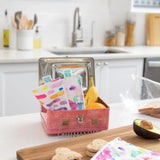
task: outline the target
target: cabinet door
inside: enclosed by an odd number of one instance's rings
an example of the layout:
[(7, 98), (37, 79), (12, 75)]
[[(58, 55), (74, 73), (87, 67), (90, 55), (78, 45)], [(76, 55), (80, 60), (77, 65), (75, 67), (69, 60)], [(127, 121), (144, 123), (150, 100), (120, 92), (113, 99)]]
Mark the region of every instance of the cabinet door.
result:
[(132, 75), (136, 75), (141, 77), (143, 72), (143, 59), (131, 59), (129, 60), (112, 60), (100, 61), (98, 62), (102, 64), (100, 71), (99, 69), (98, 73), (99, 71), (98, 76), (100, 73), (99, 86), (99, 94), (103, 100), (107, 103), (116, 103), (121, 102), (121, 99), (120, 94), (125, 94), (126, 90), (127, 90), (133, 86), (133, 84)]
[(101, 73), (102, 65), (101, 61), (95, 61), (95, 85), (98, 91), (100, 97), (101, 92), (100, 91), (100, 86), (101, 80), (100, 82), (101, 78)]
[(108, 70), (107, 66), (108, 62), (104, 61), (96, 61), (95, 64), (95, 73), (96, 83), (96, 87), (98, 91), (99, 97), (100, 97), (105, 101), (107, 97), (107, 93), (104, 91), (107, 89), (108, 85), (106, 83), (106, 78)]
[(1, 115), (7, 115), (24, 114), (28, 113), (39, 112), (40, 110), (40, 106), (36, 99), (35, 98), (32, 93), (32, 90), (37, 87), (38, 87), (38, 63), (31, 63), (27, 64), (13, 64), (1, 65), (0, 75), (1, 87), (0, 85), (1, 91), (1, 102), (0, 100), (1, 106)]

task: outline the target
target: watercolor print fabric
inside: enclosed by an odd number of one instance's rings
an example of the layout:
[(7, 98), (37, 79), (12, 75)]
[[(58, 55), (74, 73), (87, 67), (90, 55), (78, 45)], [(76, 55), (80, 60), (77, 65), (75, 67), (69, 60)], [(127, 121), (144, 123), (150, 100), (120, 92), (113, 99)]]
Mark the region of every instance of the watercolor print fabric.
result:
[(145, 149), (126, 142), (120, 138), (119, 137), (108, 143), (98, 152), (96, 154), (91, 160), (160, 160), (160, 153), (158, 153), (148, 150)]

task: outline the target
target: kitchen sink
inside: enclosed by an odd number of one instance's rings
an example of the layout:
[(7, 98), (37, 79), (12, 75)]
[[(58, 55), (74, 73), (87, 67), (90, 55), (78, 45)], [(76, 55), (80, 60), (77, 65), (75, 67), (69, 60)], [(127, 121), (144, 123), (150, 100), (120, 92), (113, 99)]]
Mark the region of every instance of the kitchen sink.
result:
[(113, 48), (101, 47), (80, 47), (82, 48), (78, 47), (74, 48), (70, 47), (67, 47), (63, 48), (56, 48), (48, 49), (48, 51), (54, 54), (59, 55), (70, 55), (85, 54), (112, 54), (129, 53), (127, 52), (126, 51)]

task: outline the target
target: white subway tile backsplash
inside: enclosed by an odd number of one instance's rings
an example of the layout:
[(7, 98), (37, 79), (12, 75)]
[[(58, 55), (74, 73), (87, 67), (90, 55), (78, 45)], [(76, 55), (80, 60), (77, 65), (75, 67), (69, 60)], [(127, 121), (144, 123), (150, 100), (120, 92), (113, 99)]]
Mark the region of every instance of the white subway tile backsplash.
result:
[[(126, 17), (127, 12), (129, 12), (129, 4), (128, 0), (70, 0), (0, 0), (0, 17), (1, 15), (0, 23), (0, 46), (2, 46), (2, 37), (3, 23), (4, 13), (5, 9), (8, 9), (9, 16), (14, 15), (15, 11), (21, 10), (27, 15), (29, 19), (33, 18), (35, 12), (38, 16), (38, 25), (40, 25), (40, 30), (42, 38), (42, 47), (63, 46), (67, 46), (71, 45), (72, 34), (73, 26), (73, 16), (74, 10), (77, 6), (80, 8), (82, 20), (82, 25), (84, 37), (84, 41), (83, 45), (87, 46), (90, 44), (91, 32), (91, 22), (95, 20), (94, 31), (94, 46), (104, 45), (105, 32), (110, 29), (121, 23), (125, 23)], [(11, 47), (16, 47), (16, 36), (15, 31), (11, 25), (10, 42)], [(138, 43), (142, 43), (144, 42), (143, 38), (137, 38), (138, 32), (139, 29), (136, 28), (136, 35), (135, 39), (138, 39)], [(142, 29), (141, 23), (137, 23), (140, 28)], [(138, 20), (141, 21), (143, 17)]]
[[(28, 16), (29, 19), (33, 18), (35, 12), (38, 16), (38, 25), (40, 25), (40, 29), (42, 38), (42, 47), (61, 46), (66, 46), (71, 45), (72, 32), (73, 28), (73, 16), (74, 10), (77, 6), (80, 7), (81, 14), (82, 20), (82, 26), (84, 34), (84, 45), (89, 45), (90, 41), (91, 25), (91, 21), (95, 21), (94, 37), (94, 41), (95, 45), (104, 45), (104, 40), (103, 35), (104, 37), (105, 30), (107, 30), (108, 24), (107, 24), (109, 16), (108, 13), (108, 0), (100, 0), (102, 1), (96, 0), (0, 0), (0, 13), (1, 17), (0, 24), (0, 35), (2, 34), (3, 17), (5, 9), (8, 9), (9, 16), (14, 15), (15, 11), (21, 10), (24, 14)], [(11, 25), (10, 42), (11, 47), (15, 47), (16, 43), (15, 32)], [(0, 43), (2, 47), (2, 36), (1, 36)]]

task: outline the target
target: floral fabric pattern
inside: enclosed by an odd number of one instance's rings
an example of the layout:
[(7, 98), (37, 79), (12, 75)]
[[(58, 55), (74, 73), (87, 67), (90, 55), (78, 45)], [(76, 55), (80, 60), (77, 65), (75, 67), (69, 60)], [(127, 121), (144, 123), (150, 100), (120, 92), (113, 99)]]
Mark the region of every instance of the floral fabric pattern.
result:
[(157, 153), (149, 150), (143, 149), (145, 148), (138, 147), (132, 144), (128, 143), (120, 138), (119, 137), (115, 139), (106, 144), (100, 151), (95, 154), (95, 156), (90, 160), (160, 160), (160, 153)]

